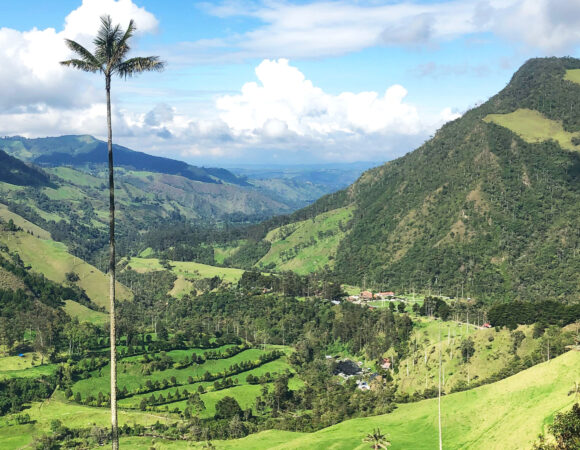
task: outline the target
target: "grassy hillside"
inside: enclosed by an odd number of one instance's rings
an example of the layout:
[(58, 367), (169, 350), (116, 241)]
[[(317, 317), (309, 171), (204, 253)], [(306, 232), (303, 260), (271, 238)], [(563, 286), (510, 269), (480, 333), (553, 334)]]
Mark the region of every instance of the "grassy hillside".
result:
[[(469, 391), (447, 395), (442, 398), (443, 447), (451, 449), (465, 448), (476, 449), (514, 449), (529, 448), (540, 432), (545, 431), (555, 413), (570, 408), (574, 399), (566, 394), (573, 385), (580, 370), (580, 352), (569, 352), (551, 361), (541, 364), (504, 380)], [(271, 430), (238, 440), (213, 442), (217, 449), (321, 449), (347, 450), (368, 448), (369, 444), (361, 441), (377, 427), (389, 437), (393, 449), (432, 449), (438, 447), (437, 420), (437, 398), (420, 402), (400, 405), (393, 413), (387, 415), (349, 420), (314, 433), (295, 433)], [(193, 444), (156, 440), (156, 449), (203, 448), (203, 443)], [(146, 438), (131, 438), (121, 441), (135, 448), (146, 448), (152, 441)]]
[[(108, 277), (93, 266), (68, 253), (65, 245), (54, 241), (40, 239), (25, 232), (7, 233), (0, 234), (0, 241), (8, 247), (10, 251), (18, 253), (24, 263), (31, 266), (32, 270), (43, 274), (50, 280), (61, 283), (65, 282), (65, 273), (74, 272), (79, 275), (78, 286), (85, 290), (89, 298), (95, 303), (108, 309)], [(123, 285), (117, 282), (117, 295), (120, 300), (129, 300), (132, 296), (131, 292)]]
[[(169, 261), (171, 268), (171, 272), (177, 276), (173, 288), (168, 294), (180, 298), (185, 294), (190, 293), (194, 287), (193, 282), (200, 279), (218, 277), (224, 282), (229, 283), (237, 283), (241, 277), (244, 271), (240, 269), (218, 267), (194, 262)], [(165, 270), (158, 258), (131, 258), (128, 264), (132, 270), (142, 273), (147, 272)]]
[[(420, 323), (414, 329), (411, 341), (411, 355), (399, 362), (399, 373), (395, 376), (400, 391), (411, 394), (415, 392), (437, 387), (438, 379), (439, 349), (442, 353), (443, 391), (448, 393), (461, 384), (466, 385), (486, 379), (502, 371), (511, 364), (516, 356), (522, 360), (532, 358), (537, 363), (544, 359), (537, 356), (537, 352), (541, 347), (544, 341), (532, 338), (532, 326), (521, 326), (517, 329), (525, 335), (513, 353), (513, 333), (505, 328), (497, 331), (493, 328), (483, 329), (455, 322), (425, 321)], [(467, 339), (471, 339), (474, 344), (474, 353), (467, 364), (462, 360), (461, 344)]]
[[(484, 118), (484, 122), (492, 122), (509, 129), (529, 143), (536, 143), (546, 141), (551, 139), (557, 141), (562, 148), (573, 150), (580, 150), (580, 141), (574, 140), (580, 138), (580, 132), (571, 133), (564, 130), (561, 122), (548, 119), (537, 111), (526, 109), (520, 109), (508, 114), (490, 114)], [(578, 142), (578, 144), (573, 143)]]
[(352, 217), (353, 208), (345, 207), (318, 215), (311, 219), (297, 222), (274, 229), (268, 233), (264, 240), (271, 243), (270, 251), (258, 261), (257, 267), (268, 268), (285, 271), (290, 270), (300, 274), (311, 273), (322, 269), (326, 266), (331, 267), (340, 241), (344, 237), (347, 224)]

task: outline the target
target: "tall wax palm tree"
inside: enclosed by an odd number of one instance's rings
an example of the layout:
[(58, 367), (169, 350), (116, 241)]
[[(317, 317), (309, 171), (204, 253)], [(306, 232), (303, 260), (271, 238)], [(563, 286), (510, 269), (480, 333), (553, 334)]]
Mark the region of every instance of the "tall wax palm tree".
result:
[(121, 29), (119, 24), (113, 25), (110, 15), (101, 16), (101, 25), (96, 37), (93, 41), (95, 48), (94, 54), (75, 41), (66, 39), (66, 43), (70, 50), (76, 54), (77, 58), (61, 62), (62, 65), (93, 73), (99, 72), (104, 74), (107, 106), (109, 189), (109, 244), (110, 312), (111, 387), (110, 398), (111, 408), (112, 448), (117, 450), (119, 445), (118, 438), (117, 403), (116, 354), (115, 285), (115, 213), (111, 110), (110, 92), (111, 88), (111, 80), (114, 75), (124, 78), (131, 77), (139, 73), (147, 71), (160, 71), (164, 68), (164, 64), (157, 56), (126, 58), (130, 49), (129, 42), (136, 29), (132, 19), (126, 30)]
[(381, 433), (380, 429), (378, 428), (373, 430), (373, 433), (369, 433), (363, 440), (363, 442), (371, 442), (371, 448), (375, 450), (385, 449), (392, 444), (387, 440), (385, 435)]

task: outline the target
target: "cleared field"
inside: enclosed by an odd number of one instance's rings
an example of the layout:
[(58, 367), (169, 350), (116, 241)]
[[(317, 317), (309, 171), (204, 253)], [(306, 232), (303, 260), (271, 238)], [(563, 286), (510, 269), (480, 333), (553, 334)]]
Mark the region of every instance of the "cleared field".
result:
[[(75, 404), (66, 401), (61, 393), (57, 392), (50, 398), (43, 402), (35, 403), (25, 411), (35, 423), (24, 425), (14, 425), (13, 416), (7, 416), (0, 418), (0, 449), (15, 449), (29, 445), (36, 434), (49, 432), (52, 420), (61, 420), (67, 427), (76, 428), (89, 428), (95, 425), (102, 427), (110, 426), (110, 411), (105, 408), (95, 408)], [(150, 425), (158, 421), (165, 421), (166, 417), (158, 413), (152, 414), (135, 411), (118, 411), (119, 425), (138, 423)]]
[[(108, 277), (93, 266), (67, 252), (67, 248), (64, 244), (49, 240), (40, 239), (25, 232), (5, 233), (0, 235), (0, 241), (9, 247), (10, 251), (14, 251), (18, 253), (25, 264), (31, 266), (34, 271), (44, 274), (50, 280), (61, 283), (65, 282), (65, 274), (72, 271), (78, 274), (80, 279), (77, 283), (79, 287), (83, 288), (93, 302), (108, 309), (108, 290), (109, 282)], [(129, 300), (133, 297), (131, 291), (121, 284), (117, 282), (117, 299), (122, 300)]]
[(84, 321), (92, 323), (98, 325), (105, 323), (109, 320), (108, 314), (96, 311), (90, 309), (85, 306), (70, 300), (66, 300), (64, 310), (70, 317), (77, 318), (80, 322)]
[(259, 268), (274, 264), (277, 270), (290, 270), (302, 275), (314, 272), (321, 269), (327, 265), (331, 267), (339, 244), (345, 234), (340, 228), (340, 223), (345, 225), (351, 219), (353, 212), (353, 207), (345, 207), (321, 214), (311, 219), (294, 223), (274, 229), (267, 234), (265, 240), (271, 242), (271, 247), (267, 254), (255, 265)]
[(564, 79), (567, 80), (580, 84), (580, 69), (569, 69), (571, 70), (567, 70)]
[[(305, 434), (294, 432), (278, 430), (269, 430), (257, 434), (251, 435), (243, 439), (228, 441), (211, 441), (216, 445), (218, 449), (236, 449), (240, 448), (261, 450), (266, 449), (273, 448)], [(120, 439), (120, 445), (129, 448), (137, 450), (150, 450), (153, 446), (157, 449), (165, 449), (169, 450), (176, 449), (196, 449), (207, 448), (206, 443), (202, 442), (192, 442), (174, 441), (137, 437), (130, 437)]]
[(247, 242), (244, 240), (239, 240), (235, 246), (214, 246), (214, 259), (217, 263), (222, 264), (226, 258), (234, 255), (239, 248), (241, 246)]
[[(169, 263), (172, 267), (171, 271), (176, 275), (185, 279), (193, 279), (210, 278), (217, 276), (226, 282), (235, 283), (239, 281), (244, 271), (243, 269), (224, 268), (193, 262), (169, 261)], [(160, 264), (159, 259), (153, 258), (135, 258), (130, 260), (128, 265), (134, 270), (142, 273), (150, 271), (165, 270)]]
[(520, 109), (508, 114), (489, 114), (484, 119), (485, 122), (491, 122), (509, 129), (518, 135), (527, 142), (532, 143), (542, 142), (548, 140), (556, 140), (562, 148), (573, 150), (579, 150), (580, 146), (574, 145), (571, 138), (580, 137), (580, 132), (571, 133), (564, 130), (561, 123), (547, 118), (537, 111), (526, 109)]
[(34, 224), (30, 222), (18, 215), (8, 210), (7, 206), (1, 203), (0, 204), (0, 218), (7, 222), (12, 219), (16, 225), (22, 228), (23, 230), (31, 232), (36, 236), (42, 239), (51, 239), (50, 233)]
[(67, 167), (58, 167), (54, 168), (43, 169), (47, 172), (56, 175), (66, 181), (72, 184), (79, 186), (83, 186), (99, 188), (103, 185), (105, 180), (103, 178), (99, 178), (82, 171)]
[[(229, 358), (210, 360), (201, 365), (196, 365), (183, 369), (178, 369), (172, 368), (162, 371), (156, 371), (147, 376), (143, 375), (141, 369), (141, 364), (129, 361), (121, 360), (119, 364), (118, 385), (121, 390), (125, 386), (129, 391), (133, 391), (146, 383), (147, 379), (153, 382), (175, 377), (178, 383), (183, 384), (187, 384), (188, 377), (199, 377), (204, 375), (208, 371), (212, 374), (220, 373), (234, 364), (244, 361), (256, 361), (264, 352), (258, 349), (249, 349)], [(100, 391), (104, 393), (108, 391), (110, 383), (110, 369), (108, 365), (93, 374), (93, 377), (88, 379), (77, 382), (72, 388), (73, 392), (80, 392), (83, 398), (89, 395), (94, 395)]]
[[(440, 347), (442, 352), (443, 380), (443, 392), (449, 392), (459, 382), (473, 382), (487, 378), (507, 367), (514, 358), (513, 350), (513, 340), (509, 330), (482, 329), (453, 322), (441, 322), (441, 341), (439, 341), (439, 322), (424, 322), (414, 330), (411, 343), (412, 353), (409, 357), (401, 361), (399, 372), (396, 377), (399, 387), (402, 392), (410, 393), (436, 387), (438, 383), (438, 360)], [(531, 357), (540, 345), (541, 341), (532, 337), (532, 326), (522, 326), (518, 329), (524, 333), (525, 337), (517, 349), (517, 355), (521, 358)], [(461, 349), (461, 344), (465, 338), (471, 338), (474, 344), (475, 353), (467, 364), (462, 362)]]
[[(566, 395), (580, 372), (580, 352), (569, 352), (549, 362), (538, 365), (504, 380), (468, 391), (452, 394), (442, 398), (443, 449), (493, 449), (504, 450), (529, 448), (540, 432), (544, 431), (556, 412), (569, 409), (573, 402), (573, 397)], [(349, 420), (313, 433), (295, 433), (286, 431), (270, 430), (237, 440), (212, 442), (217, 449), (269, 449), (360, 450), (369, 448), (369, 443), (363, 443), (364, 437), (378, 427), (387, 436), (392, 445), (388, 449), (438, 449), (437, 414), (437, 398), (414, 403), (402, 404), (392, 414)], [(203, 448), (204, 443), (173, 442), (155, 439), (155, 449), (168, 449)], [(151, 438), (131, 438), (121, 441), (132, 448), (146, 448), (152, 444)]]
[(180, 276), (175, 280), (173, 288), (169, 291), (169, 295), (170, 295), (176, 298), (181, 298), (185, 295), (188, 294), (194, 290), (194, 286), (193, 282), (189, 280), (182, 276)]
[(33, 365), (33, 361), (34, 353), (29, 353), (20, 361), (15, 360), (19, 356), (1, 358), (0, 361), (1, 366), (0, 373), (0, 379), (25, 377), (28, 378), (34, 378), (54, 373), (58, 366), (58, 364), (45, 364), (40, 367), (40, 357), (39, 355)]

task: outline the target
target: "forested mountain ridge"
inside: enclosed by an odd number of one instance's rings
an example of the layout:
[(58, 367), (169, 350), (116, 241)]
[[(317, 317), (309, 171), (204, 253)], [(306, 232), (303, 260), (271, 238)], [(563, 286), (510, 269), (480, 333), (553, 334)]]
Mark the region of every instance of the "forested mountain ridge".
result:
[(337, 249), (334, 270), (340, 281), (360, 284), (364, 276), (367, 284), (401, 291), (410, 289), (442, 291), (452, 296), (464, 292), (464, 296), (535, 299), (547, 296), (571, 302), (580, 298), (578, 249), (580, 245), (580, 212), (577, 206), (580, 202), (580, 84), (576, 83), (580, 60), (571, 58), (544, 58), (530, 60), (521, 67), (502, 91), (480, 106), (468, 111), (460, 118), (443, 126), (432, 139), (411, 153), (366, 172), (351, 186), (285, 218), (270, 221), (266, 227), (257, 230), (259, 237), (275, 227), (318, 215), (323, 212), (347, 206), (354, 206), (353, 218)]
[(0, 182), (4, 182), (21, 186), (44, 186), (50, 184), (49, 177), (43, 172), (33, 167), (27, 165), (18, 159), (11, 156), (0, 149)]
[[(7, 137), (0, 139), (0, 148), (18, 158), (44, 166), (61, 166), (84, 167), (88, 165), (105, 165), (107, 156), (106, 143), (88, 135), (69, 135), (65, 136), (30, 139), (19, 137)], [(245, 180), (236, 176), (226, 169), (196, 167), (179, 160), (155, 156), (140, 152), (114, 144), (115, 166), (135, 170), (178, 175), (191, 180), (209, 183), (225, 183), (243, 186), (249, 186)]]

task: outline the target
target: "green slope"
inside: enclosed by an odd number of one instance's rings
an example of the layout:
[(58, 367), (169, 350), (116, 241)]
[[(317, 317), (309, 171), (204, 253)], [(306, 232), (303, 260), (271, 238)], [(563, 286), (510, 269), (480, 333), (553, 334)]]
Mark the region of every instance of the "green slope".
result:
[(271, 243), (270, 249), (266, 255), (259, 260), (256, 266), (263, 268), (271, 268), (284, 271), (293, 271), (299, 274), (306, 274), (321, 270), (326, 266), (331, 267), (340, 241), (344, 237), (347, 224), (352, 217), (353, 207), (345, 207), (320, 214), (310, 219), (297, 222), (274, 229), (268, 233), (264, 240)]
[[(17, 253), (25, 265), (29, 265), (33, 271), (41, 273), (50, 280), (60, 283), (64, 283), (66, 279), (65, 275), (69, 272), (75, 272), (80, 278), (76, 284), (84, 290), (93, 302), (108, 309), (109, 299), (108, 287), (109, 283), (108, 277), (96, 268), (81, 259), (70, 254), (65, 244), (51, 240), (49, 233), (19, 216), (7, 210), (4, 205), (0, 205), (0, 215), (4, 220), (13, 219), (16, 225), (20, 226), (24, 231), (0, 233), (0, 243), (4, 244), (10, 251)], [(117, 282), (117, 299), (122, 300), (129, 300), (133, 297), (131, 291), (121, 284)], [(84, 309), (79, 305), (74, 306), (68, 305), (68, 310), (73, 316), (82, 318)], [(103, 317), (90, 310), (90, 321), (102, 321)]]
[[(574, 399), (567, 394), (580, 372), (580, 352), (572, 351), (499, 382), (463, 392), (442, 397), (442, 413), (443, 447), (449, 449), (499, 449), (503, 450), (529, 448), (540, 432), (545, 432), (555, 413), (570, 408)], [(237, 440), (212, 442), (217, 449), (325, 449), (342, 450), (365, 449), (369, 447), (369, 443), (363, 443), (363, 438), (377, 427), (387, 434), (392, 444), (389, 449), (432, 449), (438, 447), (437, 408), (437, 398), (414, 403), (402, 404), (392, 414), (349, 420), (314, 433), (295, 433), (271, 430)], [(161, 449), (203, 448), (204, 443), (171, 442), (156, 440), (155, 447)], [(151, 438), (133, 438), (122, 441), (134, 448), (146, 448), (147, 443), (151, 445)]]

